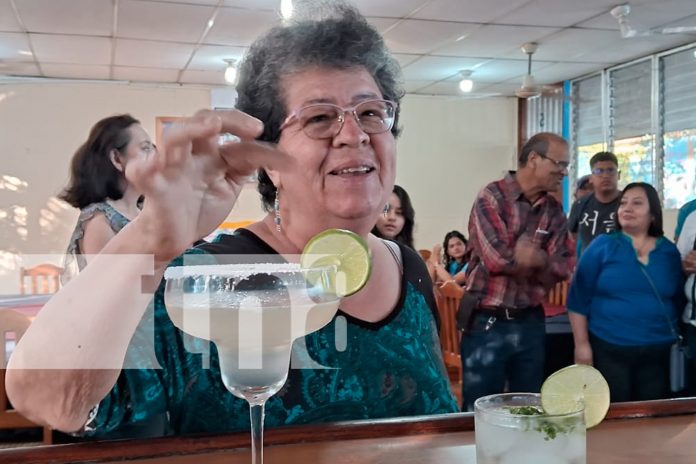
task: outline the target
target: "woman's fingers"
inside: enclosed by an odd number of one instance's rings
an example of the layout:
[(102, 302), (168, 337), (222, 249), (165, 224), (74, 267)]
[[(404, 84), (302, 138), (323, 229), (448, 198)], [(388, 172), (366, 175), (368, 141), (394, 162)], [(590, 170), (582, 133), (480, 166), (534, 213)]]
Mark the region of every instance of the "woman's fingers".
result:
[(160, 154), (161, 161), (165, 164), (175, 164), (191, 154), (192, 148), (195, 142), (211, 139), (217, 136), (220, 132), (222, 125), (222, 121), (220, 117), (213, 112), (198, 112), (194, 117), (182, 119), (169, 128), (164, 135), (164, 139)]
[(229, 133), (238, 137), (242, 140), (254, 140), (262, 134), (263, 130), (263, 123), (259, 120), (245, 113), (235, 110), (228, 111), (216, 111), (215, 114), (220, 117), (222, 126), (221, 133)]
[(229, 143), (220, 147), (220, 153), (228, 167), (227, 169), (228, 177), (243, 176), (248, 175), (261, 168), (283, 171), (291, 169), (294, 164), (294, 159), (285, 153), (277, 149), (275, 145), (262, 142), (242, 142), (236, 143)]
[(184, 157), (194, 153), (205, 154), (216, 153), (219, 134), (229, 133), (243, 140), (253, 140), (260, 135), (263, 130), (263, 124), (258, 119), (236, 110), (224, 111), (200, 110), (193, 117), (182, 119), (169, 128), (165, 134), (162, 150), (165, 156), (163, 158), (167, 164), (179, 162)]

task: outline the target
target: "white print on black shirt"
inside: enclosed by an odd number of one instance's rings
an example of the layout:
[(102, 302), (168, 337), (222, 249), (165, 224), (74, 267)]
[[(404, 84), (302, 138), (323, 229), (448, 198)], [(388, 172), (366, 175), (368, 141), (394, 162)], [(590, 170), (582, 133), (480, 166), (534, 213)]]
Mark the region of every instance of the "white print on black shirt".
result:
[[(584, 212), (582, 220), (580, 221), (580, 225), (587, 227), (591, 229), (591, 235), (594, 236), (597, 234), (597, 222), (599, 215), (599, 211), (595, 210), (589, 212)], [(603, 233), (609, 233), (614, 230), (615, 222), (615, 212), (611, 212), (609, 218), (602, 221)]]

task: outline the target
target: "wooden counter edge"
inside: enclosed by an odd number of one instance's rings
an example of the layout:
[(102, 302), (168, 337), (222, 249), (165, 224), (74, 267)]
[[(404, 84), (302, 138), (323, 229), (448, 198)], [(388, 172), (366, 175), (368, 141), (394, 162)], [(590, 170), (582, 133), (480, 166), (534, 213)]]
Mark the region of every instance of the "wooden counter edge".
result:
[[(21, 462), (38, 464), (67, 462), (74, 463), (121, 461), (181, 455), (188, 455), (250, 447), (249, 434), (245, 432), (221, 435), (198, 435), (144, 439), (99, 441), (74, 444), (0, 450), (0, 464)], [(472, 413), (458, 413), (445, 415), (408, 417), (365, 421), (342, 422), (284, 427), (269, 429), (265, 432), (265, 446), (299, 443), (393, 437), (426, 434), (454, 433), (474, 430), (474, 418)], [(696, 413), (696, 398), (681, 398), (677, 399), (612, 404), (607, 416), (609, 420), (678, 415)]]

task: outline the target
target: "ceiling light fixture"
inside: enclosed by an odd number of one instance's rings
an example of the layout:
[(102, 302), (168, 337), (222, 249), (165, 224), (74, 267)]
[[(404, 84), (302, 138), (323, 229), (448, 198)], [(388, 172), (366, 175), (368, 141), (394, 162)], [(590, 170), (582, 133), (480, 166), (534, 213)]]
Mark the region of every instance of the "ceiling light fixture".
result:
[(470, 78), (474, 71), (468, 70), (463, 70), (460, 73), (463, 79), (459, 83), (459, 89), (464, 93), (470, 93), (473, 89), (473, 80)]
[(227, 63), (227, 66), (225, 70), (224, 76), (225, 80), (228, 84), (232, 85), (236, 84), (237, 78), (237, 73), (238, 75), (236, 64), (237, 60), (233, 59), (224, 59), (223, 61)]
[(284, 20), (287, 20), (291, 18), (293, 14), (293, 7), (292, 0), (281, 0), (280, 5), (280, 9), (281, 15)]

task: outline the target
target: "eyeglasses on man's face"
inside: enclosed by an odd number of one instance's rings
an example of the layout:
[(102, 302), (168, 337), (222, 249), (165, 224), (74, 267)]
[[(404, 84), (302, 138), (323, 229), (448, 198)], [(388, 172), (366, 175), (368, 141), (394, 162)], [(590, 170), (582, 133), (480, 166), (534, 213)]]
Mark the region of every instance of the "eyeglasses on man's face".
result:
[(570, 166), (570, 162), (566, 161), (555, 160), (555, 159), (548, 157), (548, 156), (541, 153), (535, 152), (540, 157), (553, 163), (558, 169), (562, 171), (564, 170), (568, 170), (569, 166)]
[(315, 139), (326, 139), (335, 137), (339, 134), (345, 122), (346, 114), (351, 113), (361, 130), (368, 134), (376, 134), (388, 131), (393, 127), (397, 104), (391, 101), (376, 99), (359, 102), (356, 106), (343, 108), (336, 105), (326, 103), (312, 104), (301, 108), (289, 115), (280, 127), (281, 131), (296, 121), (308, 137)]
[(593, 175), (600, 176), (606, 175), (609, 176), (613, 176), (617, 174), (618, 173), (618, 169), (614, 167), (610, 167), (608, 168), (592, 168), (592, 170), (591, 171)]

